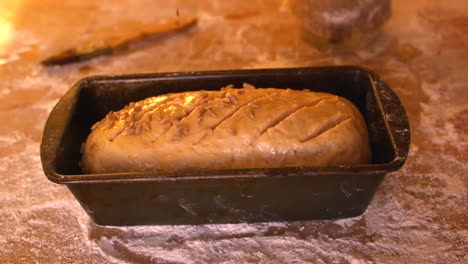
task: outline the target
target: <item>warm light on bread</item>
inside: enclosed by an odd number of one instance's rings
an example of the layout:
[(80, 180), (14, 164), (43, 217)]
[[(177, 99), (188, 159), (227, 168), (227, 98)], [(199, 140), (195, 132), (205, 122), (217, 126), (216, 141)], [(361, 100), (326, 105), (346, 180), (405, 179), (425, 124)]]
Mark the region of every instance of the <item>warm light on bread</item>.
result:
[(245, 84), (243, 88), (238, 89), (228, 86), (218, 91), (199, 91), (169, 94), (149, 98), (129, 105), (119, 111), (110, 113), (102, 120), (94, 125), (91, 133), (83, 146), (82, 168), (84, 173), (103, 173), (154, 171), (204, 170), (249, 168), (274, 168), (278, 167), (346, 165), (369, 163), (370, 151), (367, 129), (361, 114), (352, 103), (345, 99), (331, 94), (271, 88), (257, 89), (251, 85)]

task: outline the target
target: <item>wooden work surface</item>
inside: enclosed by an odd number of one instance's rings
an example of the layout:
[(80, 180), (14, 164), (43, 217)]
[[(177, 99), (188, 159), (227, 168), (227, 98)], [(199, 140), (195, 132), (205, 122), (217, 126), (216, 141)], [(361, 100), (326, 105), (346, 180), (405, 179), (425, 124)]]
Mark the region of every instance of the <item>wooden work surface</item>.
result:
[[(351, 51), (318, 50), (302, 39), (300, 26), (289, 12), (284, 1), (221, 1), (201, 0), (197, 1), (113, 0), (91, 1), (61, 0), (1, 0), (0, 8), (0, 263), (7, 263), (211, 263), (216, 262), (239, 263), (251, 262), (272, 263), (290, 262), (339, 263), (468, 263), (468, 173), (467, 169), (468, 91), (468, 4), (467, 0), (451, 1), (393, 1), (393, 14), (379, 38), (368, 47)], [(50, 111), (61, 96), (78, 80), (88, 75), (156, 72), (336, 65), (363, 65), (375, 71), (395, 90), (407, 109), (412, 129), (411, 151), (404, 168), (387, 176), (363, 216), (343, 220), (221, 225), (122, 227), (101, 227), (93, 224), (66, 187), (49, 182), (44, 175), (40, 164), (39, 145), (42, 129)], [(49, 55), (80, 43), (118, 33), (133, 33), (148, 24), (176, 16), (177, 8), (180, 15), (197, 15), (200, 23), (187, 32), (137, 46), (118, 54), (66, 66), (44, 67), (39, 62)]]

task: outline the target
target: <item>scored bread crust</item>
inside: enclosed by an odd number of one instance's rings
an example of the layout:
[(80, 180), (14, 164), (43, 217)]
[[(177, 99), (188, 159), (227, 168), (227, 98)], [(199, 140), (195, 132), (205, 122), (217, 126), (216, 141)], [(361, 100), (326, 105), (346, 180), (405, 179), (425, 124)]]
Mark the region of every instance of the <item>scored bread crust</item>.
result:
[(130, 104), (120, 111), (110, 113), (103, 119), (92, 127), (92, 131), (83, 145), (83, 154), (81, 164), (83, 173), (105, 173), (153, 171), (170, 172), (189, 170), (211, 170), (253, 168), (269, 168), (307, 166), (323, 166), (364, 164), (370, 162), (370, 149), (367, 129), (363, 118), (354, 105), (345, 99), (331, 94), (297, 90), (268, 88), (256, 89), (248, 84), (242, 88), (225, 87), (220, 91), (198, 91), (168, 94), (149, 98)]

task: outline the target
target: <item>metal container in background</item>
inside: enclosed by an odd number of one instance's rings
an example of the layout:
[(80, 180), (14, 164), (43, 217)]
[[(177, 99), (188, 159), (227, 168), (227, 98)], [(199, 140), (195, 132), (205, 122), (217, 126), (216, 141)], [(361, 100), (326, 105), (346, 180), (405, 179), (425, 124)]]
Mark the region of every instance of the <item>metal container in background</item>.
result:
[[(375, 74), (360, 66), (221, 71), (207, 72), (165, 73), (138, 75), (89, 77), (76, 84), (57, 104), (51, 113), (45, 127), (41, 144), (41, 158), (44, 171), (49, 180), (67, 186), (88, 214), (98, 225), (190, 224), (304, 220), (341, 218), (357, 216), (365, 211), (381, 181), (388, 172), (397, 170), (404, 164), (409, 148), (410, 138), (409, 123), (404, 109), (395, 93)], [(198, 171), (167, 173), (140, 173), (82, 174), (79, 164), (81, 158), (80, 147), (90, 132), (90, 127), (109, 112), (118, 110), (130, 102), (166, 93), (199, 90), (216, 90), (231, 83), (240, 88), (245, 81), (259, 87), (267, 87), (301, 89), (332, 93), (346, 98), (355, 104), (364, 116), (369, 132), (372, 154), (372, 164), (345, 166), (319, 167), (292, 167), (269, 169), (243, 169), (216, 171)]]
[(360, 48), (371, 42), (379, 35), (385, 22), (391, 17), (391, 0), (290, 0), (291, 4), (291, 8), (299, 20), (302, 26), (304, 38), (316, 46), (323, 48)]

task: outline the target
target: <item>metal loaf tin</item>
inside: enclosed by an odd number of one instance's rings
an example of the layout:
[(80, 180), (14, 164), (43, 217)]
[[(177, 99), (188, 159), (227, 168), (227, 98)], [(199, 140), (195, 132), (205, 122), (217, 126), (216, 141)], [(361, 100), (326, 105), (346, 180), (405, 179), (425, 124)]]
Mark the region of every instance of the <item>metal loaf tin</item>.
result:
[[(41, 145), (41, 158), (44, 171), (49, 180), (66, 185), (95, 223), (102, 225), (196, 224), (271, 221), (285, 221), (342, 218), (357, 216), (365, 211), (381, 181), (388, 172), (398, 170), (405, 162), (409, 148), (410, 138), (409, 123), (404, 109), (397, 96), (378, 76), (364, 68), (352, 66), (331, 67), (247, 70), (150, 74), (140, 75), (88, 77), (80, 81), (64, 95), (52, 111), (44, 129)], [(79, 165), (81, 157), (80, 146), (90, 132), (90, 127), (112, 110), (118, 110), (130, 102), (165, 93), (198, 90), (215, 90), (229, 84), (241, 87), (244, 81), (259, 87), (270, 87), (299, 89), (308, 88), (312, 90), (332, 93), (349, 99), (360, 109), (367, 123), (372, 149), (372, 163), (353, 166), (313, 167), (295, 167), (272, 169), (253, 169), (214, 171), (195, 171), (188, 173), (157, 174), (153, 173), (82, 174)]]

